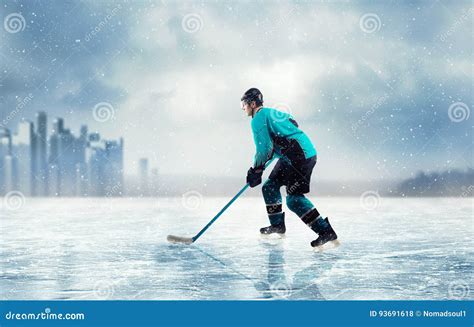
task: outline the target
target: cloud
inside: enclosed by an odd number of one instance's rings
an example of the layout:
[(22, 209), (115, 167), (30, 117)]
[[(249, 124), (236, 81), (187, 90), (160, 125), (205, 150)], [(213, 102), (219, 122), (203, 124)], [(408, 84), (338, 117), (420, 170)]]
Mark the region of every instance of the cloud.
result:
[[(469, 1), (447, 5), (416, 2), (404, 4), (358, 4), (347, 2), (236, 2), (208, 3), (163, 1), (147, 3), (97, 2), (90, 1), (75, 4), (29, 3), (3, 9), (2, 14), (20, 10), (30, 22), (22, 35), (3, 35), (1, 53), (5, 58), (1, 81), (0, 113), (5, 114), (17, 95), (32, 90), (40, 94), (35, 99), (37, 106), (56, 114), (71, 112), (89, 121), (90, 126), (110, 137), (124, 136), (126, 141), (126, 168), (133, 173), (139, 156), (149, 157), (162, 173), (195, 173), (213, 175), (241, 175), (250, 163), (254, 150), (248, 121), (240, 110), (240, 96), (247, 89), (254, 86), (263, 89), (266, 105), (285, 104), (315, 142), (321, 157), (318, 163), (318, 173), (323, 178), (391, 178), (405, 176), (420, 168), (428, 169), (438, 165), (440, 155), (456, 157), (464, 151), (472, 136), (468, 121), (455, 124), (447, 117), (450, 103), (462, 101), (472, 108), (471, 74), (472, 47), (468, 41), (473, 31), (466, 15), (472, 12)], [(90, 109), (101, 100), (113, 104), (117, 120), (103, 124), (91, 120)], [(376, 32), (368, 33), (360, 27), (360, 18), (367, 13), (376, 14), (380, 22)], [(187, 27), (185, 17), (193, 17), (193, 24)], [(34, 51), (34, 55), (22, 54), (23, 49)], [(453, 165), (466, 166), (463, 159)]]

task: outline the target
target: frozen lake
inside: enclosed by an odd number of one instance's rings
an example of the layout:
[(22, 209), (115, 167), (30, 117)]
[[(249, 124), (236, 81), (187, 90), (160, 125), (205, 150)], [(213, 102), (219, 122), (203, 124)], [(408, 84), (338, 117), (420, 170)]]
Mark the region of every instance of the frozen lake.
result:
[(195, 194), (188, 194), (188, 198), (130, 199), (27, 199), (21, 208), (13, 211), (0, 209), (0, 296), (2, 300), (27, 299), (289, 299), (343, 300), (364, 299), (473, 299), (473, 198), (443, 198), (409, 199), (381, 198), (376, 206), (361, 205), (359, 198), (324, 198), (314, 201), (321, 213), (329, 217), (341, 241), (341, 247), (321, 253), (314, 252), (308, 243), (316, 237), (295, 215), (287, 211), (287, 237), (281, 240), (265, 241), (259, 236), (258, 229), (268, 224), (262, 199), (249, 197), (237, 200), (196, 244), (190, 246), (168, 244), (165, 238), (169, 234), (192, 236), (212, 218), (229, 198), (201, 198)]

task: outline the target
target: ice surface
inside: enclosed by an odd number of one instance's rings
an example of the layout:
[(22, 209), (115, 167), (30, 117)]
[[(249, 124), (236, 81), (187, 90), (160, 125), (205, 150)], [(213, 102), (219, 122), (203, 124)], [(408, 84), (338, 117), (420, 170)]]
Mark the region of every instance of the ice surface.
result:
[(191, 245), (171, 244), (165, 240), (167, 235), (194, 236), (226, 203), (228, 198), (202, 198), (192, 206), (184, 205), (181, 198), (155, 199), (27, 199), (23, 207), (17, 211), (0, 210), (1, 233), (0, 244), (0, 299), (312, 299), (321, 300), (344, 299), (433, 299), (472, 298), (473, 278), (473, 205), (472, 198), (402, 199), (382, 198), (376, 210), (365, 211), (357, 198), (328, 198), (312, 199), (323, 215), (328, 215), (341, 240), (341, 246), (332, 251), (314, 252), (308, 244), (316, 237), (295, 215), (287, 211), (287, 236), (280, 240), (263, 240), (258, 233), (259, 228), (268, 224), (262, 199), (249, 197), (237, 200), (197, 242)]

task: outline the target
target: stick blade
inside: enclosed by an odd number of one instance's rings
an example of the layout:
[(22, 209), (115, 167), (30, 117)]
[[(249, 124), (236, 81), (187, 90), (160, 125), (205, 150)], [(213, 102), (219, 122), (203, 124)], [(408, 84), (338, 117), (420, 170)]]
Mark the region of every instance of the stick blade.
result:
[(168, 241), (172, 243), (175, 243), (184, 244), (188, 245), (193, 243), (193, 239), (189, 237), (184, 237), (172, 235), (168, 235), (167, 238)]

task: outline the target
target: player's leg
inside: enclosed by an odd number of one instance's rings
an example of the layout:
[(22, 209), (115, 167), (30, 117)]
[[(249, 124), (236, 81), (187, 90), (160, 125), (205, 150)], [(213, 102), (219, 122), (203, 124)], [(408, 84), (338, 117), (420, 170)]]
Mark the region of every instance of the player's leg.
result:
[(311, 201), (302, 194), (289, 194), (286, 198), (287, 205), (289, 209), (293, 212), (310, 228), (317, 233), (327, 228), (328, 224), (316, 208)]
[(261, 233), (266, 235), (275, 233), (280, 234), (284, 234), (286, 230), (284, 218), (284, 213), (282, 210), (282, 197), (280, 191), (282, 185), (283, 167), (281, 161), (279, 160), (274, 168), (271, 173), (268, 180), (263, 184), (262, 189), (263, 196), (266, 206), (268, 217), (270, 222), (270, 226), (259, 229)]
[(304, 194), (309, 193), (311, 176), (314, 167), (316, 163), (316, 156), (299, 163), (292, 163), (292, 169), (288, 176), (287, 194), (288, 194), (286, 199), (288, 208), (300, 217), (301, 220), (316, 233), (320, 236), (310, 244), (314, 247), (320, 246), (330, 241), (333, 241), (337, 239), (337, 235), (330, 224), (328, 218), (323, 218), (319, 212), (313, 204)]

